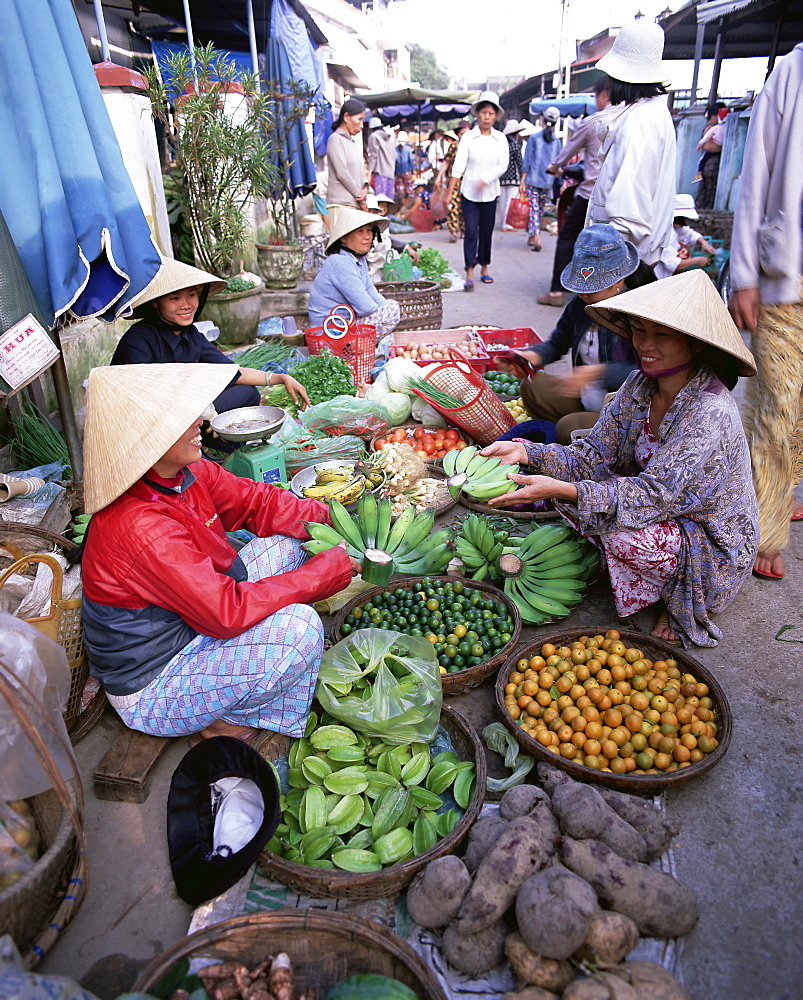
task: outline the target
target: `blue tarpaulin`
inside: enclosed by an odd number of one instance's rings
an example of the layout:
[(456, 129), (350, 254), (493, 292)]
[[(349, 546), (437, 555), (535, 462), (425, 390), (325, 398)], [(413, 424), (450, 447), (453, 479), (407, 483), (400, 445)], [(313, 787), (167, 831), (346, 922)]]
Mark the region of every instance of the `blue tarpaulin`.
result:
[[(188, 46), (183, 43), (168, 42), (152, 40), (151, 44), (156, 62), (163, 82), (172, 101), (178, 96), (178, 92), (172, 83), (172, 74), (169, 63), (170, 57), (182, 53), (188, 53)], [(218, 53), (237, 66), (238, 73), (249, 74), (254, 73), (250, 53), (238, 52), (233, 52), (226, 50), (217, 50)], [(217, 79), (215, 73), (210, 69), (210, 79)]]
[(123, 160), (70, 0), (2, 0), (0, 7), (0, 134), (3, 146), (3, 165), (0, 171), (0, 209), (8, 225), (24, 267), (48, 323), (69, 310), (80, 317), (99, 316), (109, 320), (125, 312), (128, 302), (144, 289), (160, 269), (160, 257)]
[[(313, 191), (317, 183), (304, 118), (291, 126), (283, 143), (282, 155), (284, 159), (287, 172), (287, 193), (293, 198), (303, 196)], [(273, 83), (279, 92), (290, 92), (285, 89), (292, 78), (286, 51), (282, 41), (271, 37), (267, 42), (265, 79)], [(277, 103), (278, 131), (284, 137), (283, 115), (291, 116), (297, 110), (294, 106), (296, 102), (289, 97)]]
[(557, 107), (562, 117), (583, 117), (594, 113), (598, 110), (594, 94), (576, 94), (564, 99), (534, 99), (530, 101), (529, 109), (532, 114), (539, 115), (549, 107)]

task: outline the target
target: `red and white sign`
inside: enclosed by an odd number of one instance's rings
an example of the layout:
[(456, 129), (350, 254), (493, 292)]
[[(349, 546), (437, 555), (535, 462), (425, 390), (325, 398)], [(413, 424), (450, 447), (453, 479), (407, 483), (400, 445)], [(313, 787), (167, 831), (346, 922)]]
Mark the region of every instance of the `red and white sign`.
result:
[(30, 313), (0, 336), (0, 375), (14, 390), (30, 381), (47, 369), (59, 355), (59, 351), (50, 338), (44, 327)]

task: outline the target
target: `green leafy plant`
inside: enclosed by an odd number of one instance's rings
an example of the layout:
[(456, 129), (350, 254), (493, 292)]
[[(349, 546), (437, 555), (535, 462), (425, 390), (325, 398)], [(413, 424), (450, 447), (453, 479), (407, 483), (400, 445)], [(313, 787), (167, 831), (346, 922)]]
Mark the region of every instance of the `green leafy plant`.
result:
[(221, 275), (230, 274), (235, 257), (244, 250), (252, 236), (246, 209), (256, 194), (270, 189), (277, 177), (270, 155), (271, 136), (275, 134), (275, 103), (270, 94), (260, 90), (257, 76), (245, 73), (227, 56), (208, 45), (194, 49), (195, 70), (188, 51), (167, 56), (172, 85), (179, 94), (174, 98), (155, 66), (145, 71), (153, 115), (164, 125), (170, 157), (170, 198), (174, 224), (181, 212), (191, 235), (195, 261), (205, 270)]
[(222, 290), (222, 294), (246, 291), (256, 287), (256, 282), (238, 277), (227, 278), (226, 288)]
[(417, 265), (422, 272), (423, 277), (438, 281), (441, 287), (449, 287), (451, 283), (449, 279), (443, 276), (451, 269), (448, 262), (436, 248), (429, 247), (423, 249), (419, 252)]

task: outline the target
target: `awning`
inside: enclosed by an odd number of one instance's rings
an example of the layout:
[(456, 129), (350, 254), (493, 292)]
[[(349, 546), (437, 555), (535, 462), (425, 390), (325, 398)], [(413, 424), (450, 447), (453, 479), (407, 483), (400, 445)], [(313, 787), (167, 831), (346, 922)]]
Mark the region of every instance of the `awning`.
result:
[(346, 65), (328, 62), (327, 67), (331, 78), (345, 90), (367, 89), (367, 85), (363, 83), (350, 67)]
[(101, 316), (109, 321), (125, 312), (128, 303), (148, 285), (160, 268), (160, 257), (123, 160), (70, 0), (5, 0), (0, 5), (0, 133), (3, 145), (3, 168), (0, 172), (0, 206), (48, 325), (68, 311), (80, 317)]
[(577, 94), (565, 99), (534, 99), (530, 101), (529, 108), (531, 113), (537, 115), (542, 113), (549, 107), (557, 107), (562, 117), (583, 117), (595, 113), (597, 109), (596, 101), (593, 94)]
[[(664, 59), (694, 59), (698, 22), (704, 26), (704, 38), (701, 59), (714, 59), (717, 36), (722, 22), (726, 29), (722, 54), (723, 58), (765, 57), (786, 54), (803, 39), (803, 3), (797, 2), (786, 3), (781, 0), (710, 0), (704, 3), (691, 1), (659, 22), (665, 33)], [(772, 48), (777, 36), (777, 48)]]
[(364, 94), (357, 95), (358, 99), (368, 107), (374, 109), (392, 106), (412, 105), (416, 106), (426, 104), (452, 106), (457, 105), (470, 107), (477, 99), (480, 91), (466, 91), (456, 92), (410, 87), (395, 91)]

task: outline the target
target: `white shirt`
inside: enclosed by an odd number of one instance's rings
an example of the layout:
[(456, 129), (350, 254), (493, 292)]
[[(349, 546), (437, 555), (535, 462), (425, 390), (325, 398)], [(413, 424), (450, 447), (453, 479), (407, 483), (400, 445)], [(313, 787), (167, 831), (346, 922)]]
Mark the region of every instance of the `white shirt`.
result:
[[(584, 365), (600, 365), (599, 350), (599, 331), (596, 324), (592, 324), (580, 342), (578, 349), (578, 356), (582, 361)], [(606, 391), (603, 380), (597, 380), (586, 384), (581, 390), (581, 401), (586, 412), (595, 412), (602, 409), (603, 401)]]
[(648, 264), (656, 262), (673, 243), (676, 143), (674, 130), (665, 95), (641, 100), (631, 105), (617, 105), (602, 120), (599, 126), (601, 168), (589, 202), (586, 224), (609, 223), (636, 245), (641, 260)]
[[(489, 135), (483, 136), (478, 126), (463, 135), (459, 142), (452, 171), (452, 177), (462, 178), (461, 195), (470, 201), (481, 202), (491, 202), (499, 196), (500, 190), (499, 179), (507, 168), (509, 160), (509, 149), (507, 138), (499, 131), (492, 128)], [(477, 182), (485, 182), (485, 187), (479, 187)]]

